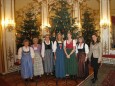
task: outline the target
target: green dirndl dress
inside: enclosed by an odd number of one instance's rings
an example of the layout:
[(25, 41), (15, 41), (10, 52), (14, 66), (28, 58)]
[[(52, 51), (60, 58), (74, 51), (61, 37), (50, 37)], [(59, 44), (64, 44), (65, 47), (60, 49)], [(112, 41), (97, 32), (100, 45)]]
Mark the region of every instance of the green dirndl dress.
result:
[[(66, 74), (73, 75), (77, 75), (78, 70), (78, 66), (76, 58), (75, 51), (70, 57), (70, 58), (65, 57), (65, 70)], [(66, 41), (66, 51), (69, 55), (73, 49), (73, 40), (69, 45)]]

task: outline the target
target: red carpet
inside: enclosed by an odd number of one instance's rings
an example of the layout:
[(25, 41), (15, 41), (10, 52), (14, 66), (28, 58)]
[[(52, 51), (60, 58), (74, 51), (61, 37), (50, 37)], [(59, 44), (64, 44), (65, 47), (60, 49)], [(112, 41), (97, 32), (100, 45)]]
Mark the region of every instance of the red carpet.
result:
[(105, 78), (102, 83), (102, 86), (115, 86), (115, 70), (111, 70)]

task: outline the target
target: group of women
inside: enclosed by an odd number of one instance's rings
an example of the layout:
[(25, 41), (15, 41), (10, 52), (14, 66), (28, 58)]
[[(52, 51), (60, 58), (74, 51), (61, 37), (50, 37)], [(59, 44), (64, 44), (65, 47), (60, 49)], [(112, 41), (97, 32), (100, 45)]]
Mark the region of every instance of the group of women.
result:
[(90, 51), (88, 46), (85, 42), (83, 37), (79, 37), (77, 43), (76, 41), (72, 39), (72, 34), (69, 32), (67, 35), (67, 40), (63, 40), (61, 33), (58, 33), (56, 37), (56, 39), (53, 43), (50, 39), (50, 36), (48, 35), (45, 36), (45, 40), (42, 43), (42, 45), (38, 44), (38, 39), (36, 38), (33, 39), (33, 45), (29, 46), (29, 42), (27, 39), (23, 41), (24, 46), (20, 48), (19, 47), (18, 54), (19, 63), (21, 63), (21, 75), (25, 80), (29, 78), (32, 79), (34, 75), (35, 76), (40, 76), (44, 74), (49, 75), (49, 74), (52, 75), (55, 70), (55, 74), (56, 78), (64, 78), (67, 76), (72, 76), (72, 77), (76, 76), (80, 78), (84, 78), (86, 77), (88, 73), (87, 71), (89, 70), (88, 67), (87, 60), (88, 58), (90, 62), (91, 60), (91, 64), (94, 70), (94, 77), (92, 80), (92, 81), (94, 84), (97, 79), (97, 75), (99, 67), (99, 65), (101, 62), (101, 44), (98, 40), (97, 35), (92, 35), (92, 40), (90, 47)]

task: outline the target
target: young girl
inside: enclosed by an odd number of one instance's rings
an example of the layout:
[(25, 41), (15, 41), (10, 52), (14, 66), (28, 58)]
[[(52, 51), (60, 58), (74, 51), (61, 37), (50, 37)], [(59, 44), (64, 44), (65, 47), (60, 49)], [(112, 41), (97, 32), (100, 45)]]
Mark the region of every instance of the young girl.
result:
[(65, 69), (64, 56), (65, 56), (63, 46), (63, 39), (61, 33), (58, 33), (57, 35), (57, 39), (54, 43), (54, 49), (53, 47), (54, 51), (55, 63), (55, 72), (56, 78), (64, 78), (65, 76)]
[(42, 45), (38, 44), (38, 39), (37, 38), (33, 38), (33, 43), (35, 44), (32, 45), (32, 49), (33, 48), (35, 53), (34, 64), (34, 76), (39, 76), (43, 75), (44, 71), (43, 73), (43, 66), (41, 54), (41, 46)]
[(45, 36), (45, 40), (42, 44), (42, 48), (41, 53), (43, 59), (44, 65), (44, 71), (48, 76), (49, 72), (52, 76), (53, 68), (54, 59), (53, 56), (53, 48), (52, 50), (53, 46), (53, 42), (50, 41), (50, 36), (48, 34)]
[(19, 63), (21, 63), (21, 74), (22, 78), (26, 80), (30, 78), (31, 80), (33, 76), (33, 69), (34, 55), (34, 50), (30, 47), (29, 46), (29, 40), (25, 39), (24, 42), (23, 40), (24, 46), (20, 48), (19, 47), (18, 54)]

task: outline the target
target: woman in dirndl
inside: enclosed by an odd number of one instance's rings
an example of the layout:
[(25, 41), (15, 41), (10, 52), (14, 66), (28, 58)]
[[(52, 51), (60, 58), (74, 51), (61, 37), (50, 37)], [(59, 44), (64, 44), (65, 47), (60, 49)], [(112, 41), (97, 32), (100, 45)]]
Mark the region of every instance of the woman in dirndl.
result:
[(53, 66), (54, 62), (53, 53), (53, 48), (52, 50), (53, 46), (53, 42), (51, 40), (50, 42), (50, 37), (47, 33), (45, 36), (45, 39), (43, 43), (42, 44), (42, 48), (41, 53), (43, 60), (44, 67), (44, 71), (47, 75), (51, 74), (52, 76), (53, 72), (53, 68), (54, 64)]
[(63, 47), (63, 39), (61, 33), (58, 33), (57, 36), (57, 38), (55, 42), (54, 43), (54, 48), (53, 46), (54, 51), (55, 63), (55, 72), (56, 78), (64, 78), (65, 76), (65, 65), (64, 61), (65, 55)]
[(43, 70), (43, 66), (41, 54), (41, 46), (42, 45), (38, 44), (38, 38), (33, 38), (33, 43), (34, 43), (31, 47), (33, 48), (35, 53), (34, 62), (34, 76), (38, 76), (38, 77), (42, 75), (43, 75), (44, 71)]
[(76, 44), (75, 40), (72, 39), (72, 34), (69, 32), (68, 31), (67, 37), (68, 39), (64, 41), (64, 49), (66, 57), (65, 58), (65, 71), (67, 77), (69, 75), (73, 77), (77, 75), (77, 63), (75, 54), (75, 50)]
[(87, 76), (87, 72), (88, 70), (87, 65), (88, 67), (87, 60), (87, 56), (89, 52), (89, 50), (88, 46), (84, 41), (84, 39), (81, 35), (78, 39), (78, 43), (76, 47), (76, 55), (77, 53), (76, 57), (77, 55), (78, 65), (78, 75), (76, 75), (80, 78), (81, 78), (85, 79)]
[(25, 45), (23, 47), (19, 48), (18, 53), (19, 64), (20, 62), (21, 64), (21, 74), (22, 78), (26, 80), (31, 79), (32, 81), (33, 75), (33, 68), (34, 56), (35, 56), (33, 48), (29, 47), (29, 40), (25, 39), (23, 43)]

